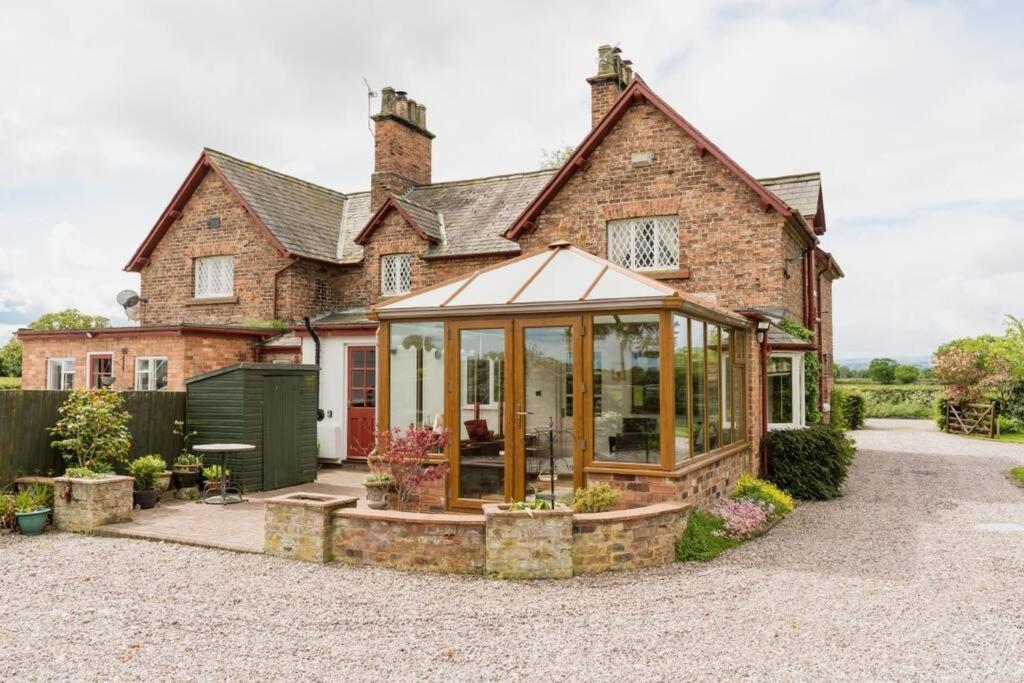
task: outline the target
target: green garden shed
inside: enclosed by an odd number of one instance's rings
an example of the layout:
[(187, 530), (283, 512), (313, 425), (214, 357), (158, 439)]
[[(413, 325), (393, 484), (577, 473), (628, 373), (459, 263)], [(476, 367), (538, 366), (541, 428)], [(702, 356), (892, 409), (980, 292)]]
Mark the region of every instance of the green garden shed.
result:
[(187, 430), (197, 432), (193, 444), (242, 443), (255, 445), (255, 452), (229, 455), (227, 461), (232, 480), (241, 483), (245, 491), (270, 490), (315, 481), (318, 464), (316, 426), (317, 414), (318, 368), (313, 365), (239, 363), (186, 379), (186, 422)]

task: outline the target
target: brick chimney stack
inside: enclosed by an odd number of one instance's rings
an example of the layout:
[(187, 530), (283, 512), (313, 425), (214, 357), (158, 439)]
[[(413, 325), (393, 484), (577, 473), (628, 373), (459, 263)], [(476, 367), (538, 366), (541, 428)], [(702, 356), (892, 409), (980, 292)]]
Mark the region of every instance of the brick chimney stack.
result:
[(621, 49), (608, 45), (603, 45), (598, 48), (598, 73), (586, 80), (591, 86), (591, 92), (592, 128), (598, 123), (611, 108), (621, 92), (627, 87), (633, 76), (631, 61), (621, 59)]
[(431, 183), (431, 153), (433, 134), (426, 129), (426, 107), (408, 98), (406, 92), (384, 87), (381, 94), (381, 111), (371, 118), (375, 123), (375, 163), (371, 181), (371, 211), (375, 211), (387, 200), (388, 196), (404, 194), (411, 186)]

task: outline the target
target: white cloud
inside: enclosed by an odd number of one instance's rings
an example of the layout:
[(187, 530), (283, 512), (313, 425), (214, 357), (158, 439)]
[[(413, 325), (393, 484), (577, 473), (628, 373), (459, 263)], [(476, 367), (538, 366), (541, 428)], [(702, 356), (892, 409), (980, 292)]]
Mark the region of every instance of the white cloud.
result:
[(948, 336), (995, 330), (1018, 303), (1007, 292), (1020, 291), (1019, 236), (1024, 231), (1019, 168), (1024, 164), (1024, 43), (1019, 42), (1019, 13), (1011, 6), (943, 3), (768, 0), (761, 2), (551, 2), (329, 3), (269, 4), (238, 1), (157, 3), (21, 3), (5, 8), (0, 40), (0, 86), (0, 314), (11, 307), (30, 313), (76, 305), (96, 313), (117, 314), (112, 295), (136, 278), (119, 272), (205, 144), (345, 190), (367, 188), (372, 157), (363, 75), (376, 87), (395, 85), (427, 105), (434, 142), (434, 178), (448, 179), (535, 168), (542, 149), (579, 141), (589, 123), (587, 76), (594, 71), (596, 44), (617, 41), (650, 85), (750, 171), (763, 176), (814, 169), (823, 171), (830, 230), (824, 240), (849, 275), (836, 286), (837, 355), (924, 354)]

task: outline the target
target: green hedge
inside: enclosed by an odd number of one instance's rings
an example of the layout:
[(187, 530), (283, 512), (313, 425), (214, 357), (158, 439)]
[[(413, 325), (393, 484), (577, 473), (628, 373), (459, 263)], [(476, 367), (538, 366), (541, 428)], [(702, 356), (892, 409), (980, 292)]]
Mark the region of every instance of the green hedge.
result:
[(845, 408), (847, 424), (849, 429), (854, 430), (862, 428), (864, 425), (866, 411), (865, 410), (866, 401), (862, 395), (857, 393), (853, 393), (847, 399)]
[(855, 451), (852, 441), (839, 430), (827, 425), (818, 425), (801, 429), (771, 431), (763, 438), (768, 457), (768, 479), (801, 500), (826, 500), (839, 496)]
[(847, 403), (849, 399), (849, 395), (843, 388), (835, 387), (832, 392), (830, 399), (830, 424), (836, 428), (845, 431), (850, 429), (847, 412)]

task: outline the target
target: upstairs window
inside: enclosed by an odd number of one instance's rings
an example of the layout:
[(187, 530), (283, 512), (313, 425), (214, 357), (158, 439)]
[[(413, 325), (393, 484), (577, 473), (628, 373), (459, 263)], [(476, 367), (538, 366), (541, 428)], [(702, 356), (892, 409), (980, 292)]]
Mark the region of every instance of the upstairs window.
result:
[(411, 291), (411, 254), (392, 254), (383, 256), (380, 263), (381, 275), (381, 295), (388, 297), (397, 296)]
[(233, 283), (233, 256), (213, 256), (194, 259), (194, 274), (195, 278), (194, 293), (195, 298), (220, 298), (232, 296), (234, 292)]
[(168, 358), (164, 357), (137, 357), (136, 362), (135, 389), (139, 391), (156, 391), (165, 389), (167, 385)]
[(661, 216), (608, 221), (608, 258), (612, 262), (635, 271), (645, 271), (679, 269), (679, 220), (677, 216)]
[(52, 390), (72, 390), (74, 386), (75, 363), (73, 358), (52, 358), (47, 360), (47, 389)]

